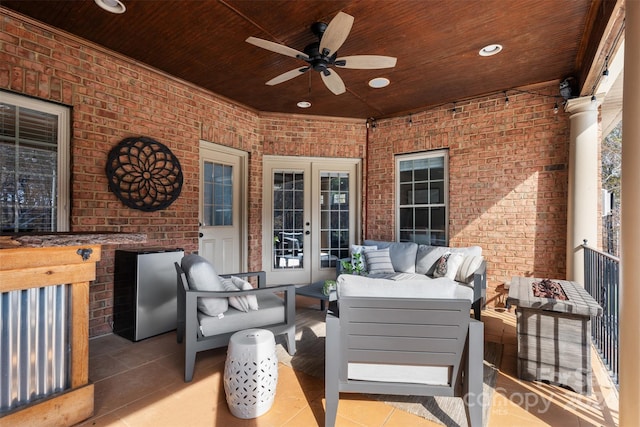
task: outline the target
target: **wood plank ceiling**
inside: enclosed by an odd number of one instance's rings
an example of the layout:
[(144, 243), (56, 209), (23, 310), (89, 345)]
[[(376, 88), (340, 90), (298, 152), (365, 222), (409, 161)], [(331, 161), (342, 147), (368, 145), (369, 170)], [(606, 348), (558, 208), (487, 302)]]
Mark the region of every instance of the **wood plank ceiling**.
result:
[[(392, 117), (478, 96), (549, 81), (560, 81), (570, 75), (583, 84), (615, 1), (597, 0), (404, 0), (390, 1), (368, 0), (343, 1), (309, 0), (304, 1), (190, 0), (170, 1), (122, 0), (128, 10), (120, 15), (105, 12), (92, 1), (60, 1), (2, 0), (0, 5), (111, 49), (259, 111), (364, 118)], [(310, 72), (276, 86), (264, 85), (267, 80), (306, 63), (262, 49), (245, 42), (246, 37), (253, 36), (285, 44), (298, 50), (317, 40), (308, 28), (316, 21), (328, 22), (340, 11), (353, 15), (355, 21), (347, 40), (339, 50), (339, 56), (371, 54), (397, 57), (397, 65), (390, 70), (338, 70), (348, 90), (342, 95), (334, 95), (323, 84), (317, 72)], [(477, 54), (484, 45), (500, 43), (505, 47), (497, 56), (482, 57)], [(392, 82), (387, 88), (373, 89), (366, 84), (373, 77), (386, 77)], [(295, 104), (302, 99), (312, 101), (312, 108), (300, 109)]]

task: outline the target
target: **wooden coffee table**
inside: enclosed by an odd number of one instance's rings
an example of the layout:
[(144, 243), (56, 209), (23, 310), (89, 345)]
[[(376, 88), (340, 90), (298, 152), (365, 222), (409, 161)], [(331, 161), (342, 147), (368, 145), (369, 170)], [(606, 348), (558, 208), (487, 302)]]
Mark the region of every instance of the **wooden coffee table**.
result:
[(331, 291), (330, 295), (326, 295), (322, 292), (324, 284), (324, 279), (307, 285), (301, 286), (296, 288), (296, 294), (320, 300), (320, 307), (323, 312), (326, 307), (326, 302), (335, 301), (337, 300), (337, 295), (335, 291)]

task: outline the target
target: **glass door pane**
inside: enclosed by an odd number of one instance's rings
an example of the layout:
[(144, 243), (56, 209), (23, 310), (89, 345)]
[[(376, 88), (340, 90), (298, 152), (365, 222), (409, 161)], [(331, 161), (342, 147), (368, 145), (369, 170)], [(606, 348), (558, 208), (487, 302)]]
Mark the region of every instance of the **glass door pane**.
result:
[(335, 268), (339, 259), (348, 257), (350, 242), (350, 213), (349, 172), (320, 172), (320, 241), (319, 264), (321, 268)]
[(203, 208), (204, 212), (204, 216), (203, 220), (205, 226), (228, 226), (233, 225), (233, 166), (222, 164), (204, 161), (204, 179), (203, 184), (204, 204)]
[(300, 171), (275, 171), (273, 175), (272, 187), (273, 191), (273, 206), (272, 231), (274, 250), (274, 269), (300, 269), (304, 267), (304, 173)]

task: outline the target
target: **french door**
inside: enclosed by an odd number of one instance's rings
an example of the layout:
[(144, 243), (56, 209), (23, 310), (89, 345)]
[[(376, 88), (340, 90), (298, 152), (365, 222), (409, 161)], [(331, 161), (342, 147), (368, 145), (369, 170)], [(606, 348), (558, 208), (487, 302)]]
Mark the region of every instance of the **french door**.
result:
[(267, 273), (269, 284), (295, 283), (302, 284), (335, 277), (336, 266), (340, 258), (348, 257), (349, 245), (355, 242), (359, 226), (359, 215), (360, 197), (358, 193), (360, 178), (360, 161), (356, 159), (335, 159), (265, 156), (264, 162), (263, 257), (263, 268)]

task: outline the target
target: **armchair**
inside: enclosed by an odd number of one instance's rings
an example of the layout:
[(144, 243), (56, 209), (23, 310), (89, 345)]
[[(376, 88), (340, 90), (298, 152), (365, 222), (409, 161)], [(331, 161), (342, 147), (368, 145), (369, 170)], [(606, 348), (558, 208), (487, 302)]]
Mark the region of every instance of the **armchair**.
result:
[[(193, 376), (196, 354), (201, 351), (227, 346), (231, 335), (238, 331), (251, 328), (269, 329), (275, 335), (286, 334), (288, 352), (292, 355), (296, 352), (295, 335), (295, 285), (287, 285), (266, 287), (266, 275), (264, 271), (219, 276), (224, 278), (233, 276), (241, 278), (257, 277), (257, 288), (237, 291), (219, 291), (197, 290), (197, 285), (189, 281), (188, 269), (193, 267), (193, 263), (185, 263), (183, 257), (183, 265), (175, 263), (177, 275), (177, 343), (185, 342), (185, 382), (191, 381)], [(221, 315), (215, 316), (205, 314), (198, 306), (198, 298), (224, 298), (250, 296), (251, 294), (257, 298), (258, 309), (245, 312), (229, 306)], [(213, 267), (204, 258), (198, 257), (197, 263), (207, 263), (214, 275)], [(275, 294), (283, 292), (283, 298)]]
[[(338, 283), (338, 317), (331, 312), (327, 314), (326, 363), (325, 393), (326, 401), (325, 427), (334, 427), (340, 392), (351, 392), (382, 394), (436, 396), (456, 396), (463, 397), (469, 425), (473, 427), (482, 427), (483, 344), (483, 323), (469, 317), (470, 302), (466, 299), (432, 298), (410, 298), (406, 296), (366, 296), (366, 293), (350, 292), (346, 295), (344, 284)], [(373, 292), (379, 295), (386, 291), (378, 289)]]

